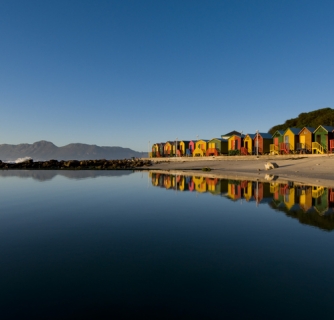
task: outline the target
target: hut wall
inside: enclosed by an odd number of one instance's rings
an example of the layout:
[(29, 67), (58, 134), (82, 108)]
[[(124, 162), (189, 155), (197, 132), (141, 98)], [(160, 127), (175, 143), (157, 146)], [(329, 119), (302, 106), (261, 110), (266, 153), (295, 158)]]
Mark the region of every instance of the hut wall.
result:
[(313, 133), (309, 131), (309, 130), (305, 128), (299, 135), (299, 143), (303, 144), (305, 145), (305, 149), (306, 151), (311, 153), (312, 151)]
[[(289, 147), (290, 151), (294, 151), (299, 140), (299, 136), (294, 134), (291, 130), (287, 130), (285, 134), (284, 133), (283, 142), (287, 142), (289, 143)], [(287, 139), (288, 136), (288, 141)]]
[(247, 148), (248, 153), (251, 154), (252, 154), (253, 145), (253, 141), (251, 137), (247, 135), (244, 139), (243, 145), (246, 149)]
[(274, 143), (273, 142), (272, 139), (263, 139), (263, 153), (269, 153), (270, 151), (270, 144)]

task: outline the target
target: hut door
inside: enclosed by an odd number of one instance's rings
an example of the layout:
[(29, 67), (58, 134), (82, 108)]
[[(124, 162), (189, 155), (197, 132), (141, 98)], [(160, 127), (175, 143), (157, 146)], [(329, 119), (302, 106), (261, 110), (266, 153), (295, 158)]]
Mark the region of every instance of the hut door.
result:
[(277, 146), (278, 146), (279, 142), (278, 137), (275, 137), (274, 140), (274, 145)]
[(320, 145), (321, 143), (321, 135), (317, 135), (316, 138), (316, 143), (317, 141)]
[(245, 141), (245, 147), (248, 151), (248, 141)]
[(302, 149), (305, 149), (305, 135), (301, 135), (300, 138), (300, 145)]
[(289, 142), (289, 136), (287, 135), (285, 136), (284, 137), (284, 142), (288, 144)]
[(235, 146), (234, 150), (238, 150), (238, 140), (233, 141), (235, 142)]

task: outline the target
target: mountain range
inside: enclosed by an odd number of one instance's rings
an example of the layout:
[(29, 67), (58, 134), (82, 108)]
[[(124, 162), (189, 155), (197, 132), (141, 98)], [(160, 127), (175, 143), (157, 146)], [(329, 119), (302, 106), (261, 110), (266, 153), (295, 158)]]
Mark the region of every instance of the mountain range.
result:
[(52, 159), (59, 160), (84, 160), (107, 159), (128, 159), (132, 157), (140, 158), (141, 157), (147, 157), (147, 152), (138, 152), (128, 148), (103, 146), (91, 145), (79, 143), (72, 143), (62, 147), (59, 147), (50, 142), (42, 140), (31, 144), (20, 144), (16, 145), (4, 144), (0, 144), (0, 160), (5, 161), (14, 161), (19, 158), (29, 157), (36, 161), (43, 161)]

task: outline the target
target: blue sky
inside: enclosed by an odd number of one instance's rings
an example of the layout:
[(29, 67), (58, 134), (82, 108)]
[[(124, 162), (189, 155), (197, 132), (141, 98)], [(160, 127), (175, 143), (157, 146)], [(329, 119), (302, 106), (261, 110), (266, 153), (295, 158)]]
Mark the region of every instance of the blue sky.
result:
[(122, 146), (145, 152), (149, 143), (178, 139), (214, 138), (233, 129), (253, 134), (257, 130), (266, 132), (273, 126), (304, 112), (327, 107), (333, 108), (334, 96), (334, 1), (267, 1), (199, 1), (147, 0), (91, 1), (27, 1), (5, 0), (0, 2), (0, 108), (1, 114), (0, 143), (16, 144), (47, 140), (61, 146), (74, 142), (111, 146)]

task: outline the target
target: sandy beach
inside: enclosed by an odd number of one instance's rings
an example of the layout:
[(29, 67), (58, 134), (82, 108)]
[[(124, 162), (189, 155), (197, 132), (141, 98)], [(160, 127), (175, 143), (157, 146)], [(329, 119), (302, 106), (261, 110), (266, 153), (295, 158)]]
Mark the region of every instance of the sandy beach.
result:
[[(309, 185), (319, 185), (327, 187), (334, 187), (334, 155), (295, 155), (291, 156), (265, 156), (257, 158), (255, 156), (247, 157), (217, 157), (187, 158), (153, 159), (153, 165), (148, 169), (163, 171), (171, 173), (204, 175), (222, 178), (249, 179), (264, 181), (292, 181)], [(265, 170), (265, 163), (274, 162), (278, 164), (278, 168), (270, 170)], [(202, 171), (202, 168), (210, 168), (212, 171)]]

